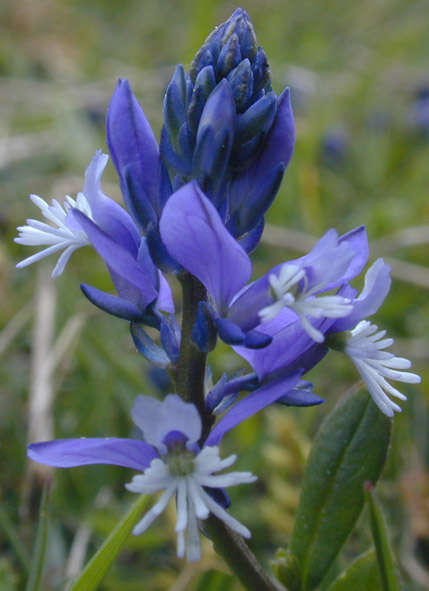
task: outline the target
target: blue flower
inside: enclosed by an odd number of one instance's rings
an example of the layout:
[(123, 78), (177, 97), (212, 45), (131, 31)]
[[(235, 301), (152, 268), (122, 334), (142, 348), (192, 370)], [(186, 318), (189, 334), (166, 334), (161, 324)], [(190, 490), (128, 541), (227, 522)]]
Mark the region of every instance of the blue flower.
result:
[(265, 322), (274, 317), (285, 307), (292, 311), (311, 338), (319, 342), (323, 341), (323, 333), (314, 326), (314, 319), (327, 318), (340, 318), (349, 315), (352, 309), (350, 299), (341, 294), (321, 295), (325, 292), (339, 288), (359, 273), (367, 260), (368, 250), (365, 230), (361, 227), (339, 238), (334, 230), (329, 231), (306, 256), (277, 266), (260, 279), (247, 286), (252, 270), (250, 259), (246, 252), (228, 231), (215, 207), (194, 182), (183, 187), (171, 196), (164, 209), (160, 224), (161, 236), (170, 253), (186, 270), (199, 279), (206, 288), (210, 297), (210, 312), (222, 339), (231, 344), (243, 344), (248, 347), (260, 348), (267, 345), (271, 338), (262, 328)]
[(144, 532), (165, 508), (172, 497), (176, 494), (177, 510), (177, 555), (192, 561), (200, 559), (200, 545), (197, 519), (205, 520), (211, 512), (227, 524), (233, 530), (245, 537), (251, 537), (249, 530), (229, 514), (215, 499), (220, 497), (217, 489), (255, 481), (256, 477), (248, 472), (217, 473), (234, 464), (237, 456), (233, 455), (221, 460), (217, 444), (206, 442), (201, 449), (198, 444), (202, 430), (201, 420), (195, 405), (184, 402), (179, 396), (170, 394), (162, 402), (146, 396), (137, 397), (132, 412), (133, 421), (142, 431), (145, 440), (112, 438), (88, 438), (56, 440), (28, 445), (28, 457), (40, 463), (64, 468), (94, 464), (113, 464), (144, 472), (133, 477), (130, 483), (125, 485), (128, 490), (140, 494), (147, 494), (164, 491), (156, 503), (134, 528), (133, 533), (138, 535)]

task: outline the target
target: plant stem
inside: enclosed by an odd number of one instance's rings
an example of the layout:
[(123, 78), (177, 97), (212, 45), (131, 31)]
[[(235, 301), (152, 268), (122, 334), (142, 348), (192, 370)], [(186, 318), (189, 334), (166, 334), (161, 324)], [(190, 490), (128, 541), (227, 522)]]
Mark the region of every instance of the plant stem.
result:
[(212, 540), (216, 551), (225, 561), (233, 572), (248, 591), (287, 591), (283, 585), (276, 579), (269, 576), (264, 570), (241, 536), (226, 526), (223, 522), (213, 515), (210, 515), (208, 519), (204, 521), (204, 527)]
[[(183, 298), (182, 329), (179, 359), (175, 373), (176, 391), (184, 399), (195, 404), (201, 415), (203, 426), (202, 441), (204, 441), (213, 423), (214, 417), (206, 411), (204, 391), (204, 380), (207, 355), (199, 350), (192, 342), (192, 329), (196, 318), (199, 302), (206, 300), (207, 296), (204, 286), (194, 277), (187, 273), (178, 276), (182, 286)], [(224, 559), (234, 573), (248, 591), (286, 591), (284, 587), (276, 580), (269, 577), (250, 550), (241, 536), (234, 532), (215, 516), (211, 514), (208, 519), (204, 521), (204, 526), (213, 542), (216, 550)]]

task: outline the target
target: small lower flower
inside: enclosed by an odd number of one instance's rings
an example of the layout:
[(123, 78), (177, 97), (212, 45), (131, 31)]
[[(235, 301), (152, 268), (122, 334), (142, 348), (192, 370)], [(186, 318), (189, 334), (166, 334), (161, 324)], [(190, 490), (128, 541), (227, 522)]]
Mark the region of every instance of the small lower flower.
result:
[(344, 353), (351, 359), (366, 384), (373, 399), (382, 412), (391, 418), (395, 411), (399, 412), (403, 409), (391, 399), (390, 395), (401, 400), (406, 400), (406, 396), (389, 384), (388, 379), (394, 380), (406, 383), (420, 383), (421, 379), (418, 375), (404, 370), (411, 368), (411, 363), (408, 359), (397, 357), (392, 353), (384, 350), (395, 342), (392, 338), (385, 338), (386, 331), (377, 329), (378, 327), (365, 319), (357, 324), (346, 339), (343, 349)]
[(145, 494), (164, 490), (159, 500), (134, 528), (133, 533), (137, 535), (144, 532), (165, 508), (173, 495), (177, 494), (177, 556), (182, 557), (186, 554), (188, 561), (198, 560), (200, 556), (199, 534), (197, 526), (197, 519), (206, 519), (211, 512), (235, 531), (247, 539), (251, 535), (248, 529), (236, 520), (209, 495), (204, 488), (221, 488), (255, 481), (256, 477), (247, 472), (233, 472), (226, 474), (215, 474), (232, 464), (237, 457), (233, 455), (221, 461), (217, 447), (207, 447), (195, 455), (179, 445), (173, 446), (163, 459), (157, 458), (153, 460), (149, 468), (141, 475), (134, 476), (131, 482), (125, 487), (132, 492)]
[(204, 445), (201, 450), (197, 443), (201, 436), (202, 427), (199, 413), (194, 405), (183, 401), (179, 396), (171, 394), (161, 401), (145, 396), (137, 396), (132, 413), (133, 420), (143, 433), (144, 440), (108, 438), (87, 438), (59, 440), (32, 444), (28, 446), (28, 456), (38, 462), (58, 467), (70, 467), (91, 464), (113, 464), (138, 470), (144, 473), (135, 476), (126, 487), (131, 492), (147, 494), (163, 491), (158, 501), (134, 528), (133, 533), (137, 535), (143, 533), (164, 510), (172, 497), (176, 494), (177, 512), (177, 553), (180, 558), (186, 556), (189, 561), (199, 560), (201, 554), (197, 519), (205, 519), (212, 513), (232, 529), (244, 537), (251, 537), (249, 530), (229, 514), (215, 499), (224, 495), (219, 489), (244, 483), (254, 482), (257, 478), (249, 472), (218, 473), (235, 463), (236, 455), (231, 455), (221, 461), (217, 445)]

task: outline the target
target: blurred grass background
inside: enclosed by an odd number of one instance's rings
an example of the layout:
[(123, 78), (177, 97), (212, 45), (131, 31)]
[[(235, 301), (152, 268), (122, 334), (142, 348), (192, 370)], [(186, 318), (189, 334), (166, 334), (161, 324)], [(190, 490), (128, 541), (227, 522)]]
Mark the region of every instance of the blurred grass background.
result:
[[(0, 476), (0, 590), (23, 590), (34, 537), (41, 483), (52, 472), (27, 463), (24, 445), (36, 438), (91, 436), (133, 436), (129, 410), (136, 393), (156, 394), (155, 379), (133, 348), (126, 323), (98, 312), (80, 295), (80, 281), (111, 289), (105, 267), (89, 248), (75, 253), (63, 277), (53, 283), (46, 278), (55, 261), (16, 272), (14, 265), (30, 251), (13, 243), (16, 225), (38, 214), (26, 196), (31, 192), (50, 199), (81, 191), (84, 169), (97, 148), (105, 149), (104, 114), (117, 77), (128, 77), (156, 133), (160, 133), (162, 95), (177, 60), (187, 65), (211, 29), (227, 18), (237, 6), (227, 1), (153, 0), (2, 0), (0, 7), (0, 233), (0, 338), (2, 406), (0, 416), (1, 471)], [(374, 257), (382, 255), (392, 263), (395, 280), (387, 302), (377, 316), (377, 323), (396, 336), (395, 351), (413, 359), (415, 370), (425, 378), (429, 349), (429, 272), (427, 261), (429, 234), (429, 20), (426, 0), (362, 0), (358, 3), (274, 0), (247, 0), (241, 4), (250, 13), (259, 41), (269, 55), (275, 90), (291, 85), (298, 132), (296, 151), (281, 190), (267, 218), (269, 224), (255, 262), (256, 274), (300, 252), (331, 226), (342, 232), (366, 223)], [(266, 563), (278, 545), (287, 546), (307, 453), (317, 426), (338, 398), (355, 382), (357, 376), (346, 361), (332, 354), (311, 376), (326, 404), (312, 409), (273, 408), (241, 425), (223, 444), (224, 453), (238, 451), (237, 469), (253, 470), (261, 477), (255, 486), (232, 491), (233, 513), (253, 530), (252, 548)], [(428, 387), (424, 380), (422, 387), (403, 387), (410, 399), (395, 421), (393, 444), (379, 489), (406, 589), (420, 591), (429, 588), (429, 488)], [(46, 591), (63, 589), (124, 513), (132, 499), (122, 485), (132, 477), (126, 469), (99, 466), (54, 472), (48, 556), (43, 585)], [(101, 587), (105, 591), (240, 590), (206, 542), (202, 562), (188, 567), (174, 557), (174, 508), (143, 536), (131, 539)], [(365, 514), (343, 551), (334, 572), (371, 544)], [(212, 359), (215, 376), (240, 364), (234, 355), (221, 345)], [(121, 200), (112, 165), (105, 174), (104, 191)]]

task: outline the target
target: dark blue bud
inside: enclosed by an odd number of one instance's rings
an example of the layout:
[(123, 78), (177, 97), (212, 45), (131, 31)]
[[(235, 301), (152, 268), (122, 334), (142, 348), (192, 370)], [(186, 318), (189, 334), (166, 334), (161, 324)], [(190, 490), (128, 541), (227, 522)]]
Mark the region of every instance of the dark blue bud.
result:
[(244, 113), (238, 116), (237, 123), (236, 142), (245, 143), (259, 133), (266, 135), (271, 128), (277, 111), (277, 98), (274, 92), (270, 92), (251, 105)]
[(226, 76), (241, 62), (242, 58), (239, 39), (235, 33), (229, 37), (227, 41), (223, 46), (218, 58), (216, 66), (216, 72), (218, 80)]
[(191, 174), (192, 167), (190, 162), (188, 161), (176, 152), (171, 143), (169, 133), (164, 126), (161, 132), (160, 149), (160, 154), (166, 166), (186, 176)]
[(268, 61), (265, 52), (260, 46), (257, 51), (255, 59), (252, 67), (254, 79), (254, 90), (255, 94), (263, 89), (267, 91), (267, 92), (271, 90), (270, 73)]
[(207, 66), (213, 66), (214, 62), (212, 53), (207, 47), (203, 46), (197, 53), (192, 63), (189, 73), (190, 78), (193, 83), (195, 83), (197, 77), (200, 71)]
[(171, 143), (176, 150), (177, 148), (177, 139), (179, 130), (186, 119), (187, 85), (183, 66), (178, 65), (167, 89), (164, 99), (164, 116), (165, 126), (169, 134)]
[(217, 337), (217, 332), (215, 324), (213, 320), (213, 313), (206, 302), (199, 302), (196, 319), (192, 331), (192, 340), (202, 352), (209, 352), (215, 348)]
[(160, 336), (162, 345), (172, 363), (176, 364), (179, 358), (180, 340), (180, 331), (174, 314), (171, 314), (167, 317), (163, 317), (161, 320), (161, 325)]
[(249, 59), (246, 58), (240, 62), (240, 64), (229, 73), (227, 78), (230, 84), (236, 105), (236, 109), (239, 114), (246, 109), (249, 101), (253, 94), (253, 75)]
[(140, 324), (132, 322), (130, 325), (130, 332), (137, 350), (147, 359), (159, 367), (166, 367), (170, 364), (170, 360), (165, 351), (155, 343), (151, 337), (146, 333)]
[(229, 83), (224, 79), (217, 86), (210, 95), (202, 113), (198, 130), (194, 155), (193, 167), (198, 175), (202, 173), (207, 176), (216, 177), (220, 181), (224, 173), (229, 160), (233, 143), (236, 115), (234, 101)]
[(201, 70), (196, 78), (191, 99), (190, 100), (188, 108), (188, 115), (190, 128), (193, 134), (196, 135), (201, 115), (203, 111), (206, 101), (216, 85), (216, 79), (213, 67), (211, 66), (207, 66)]

